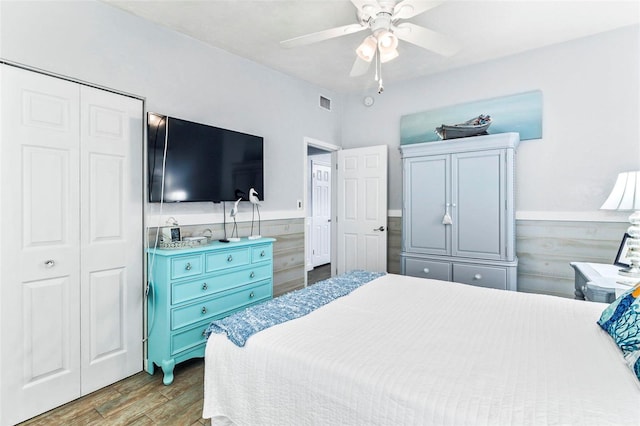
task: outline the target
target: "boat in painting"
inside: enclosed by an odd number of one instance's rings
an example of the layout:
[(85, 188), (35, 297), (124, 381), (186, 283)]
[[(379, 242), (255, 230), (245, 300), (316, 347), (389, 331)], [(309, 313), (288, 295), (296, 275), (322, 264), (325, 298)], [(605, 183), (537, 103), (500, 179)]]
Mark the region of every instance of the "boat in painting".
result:
[(460, 138), (488, 134), (487, 131), (492, 121), (490, 115), (480, 115), (478, 116), (459, 124), (449, 125), (443, 124), (435, 129), (435, 131), (442, 140)]

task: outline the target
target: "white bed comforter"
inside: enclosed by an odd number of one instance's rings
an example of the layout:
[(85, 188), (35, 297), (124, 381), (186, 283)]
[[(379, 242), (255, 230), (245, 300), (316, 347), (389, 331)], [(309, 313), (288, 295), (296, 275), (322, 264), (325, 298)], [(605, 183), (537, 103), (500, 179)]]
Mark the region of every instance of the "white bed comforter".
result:
[(237, 347), (222, 334), (211, 336), (206, 347), (204, 417), (225, 418), (239, 425), (640, 425), (640, 384), (626, 365), (618, 348), (596, 322), (605, 305), (541, 295), (518, 293), (396, 275), (385, 275), (302, 318), (278, 325), (252, 336), (243, 348)]

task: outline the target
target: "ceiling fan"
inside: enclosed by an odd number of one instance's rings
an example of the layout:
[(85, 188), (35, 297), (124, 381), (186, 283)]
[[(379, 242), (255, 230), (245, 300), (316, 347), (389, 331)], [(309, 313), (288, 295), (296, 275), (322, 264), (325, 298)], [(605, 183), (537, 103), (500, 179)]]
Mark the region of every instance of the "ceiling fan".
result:
[[(366, 30), (370, 30), (372, 34), (368, 35), (356, 50), (357, 56), (350, 73), (352, 77), (365, 74), (368, 70), (372, 61), (376, 57), (376, 81), (380, 70), (380, 64), (395, 59), (399, 55), (397, 49), (399, 39), (444, 56), (451, 56), (459, 50), (457, 43), (445, 36), (432, 30), (407, 22), (399, 22), (413, 17), (440, 5), (445, 1), (403, 0), (351, 0), (357, 10), (356, 14), (358, 23), (346, 25), (297, 37), (279, 42), (283, 47), (290, 48), (306, 45)], [(379, 94), (382, 90), (382, 81), (380, 77)]]

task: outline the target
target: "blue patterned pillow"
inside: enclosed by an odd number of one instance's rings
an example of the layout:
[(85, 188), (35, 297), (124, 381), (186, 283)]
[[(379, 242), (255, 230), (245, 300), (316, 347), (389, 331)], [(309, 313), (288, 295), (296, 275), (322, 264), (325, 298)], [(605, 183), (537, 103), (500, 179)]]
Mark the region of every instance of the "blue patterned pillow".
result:
[(603, 312), (598, 323), (613, 339), (622, 351), (625, 359), (629, 366), (640, 381), (640, 283), (623, 294), (607, 307)]

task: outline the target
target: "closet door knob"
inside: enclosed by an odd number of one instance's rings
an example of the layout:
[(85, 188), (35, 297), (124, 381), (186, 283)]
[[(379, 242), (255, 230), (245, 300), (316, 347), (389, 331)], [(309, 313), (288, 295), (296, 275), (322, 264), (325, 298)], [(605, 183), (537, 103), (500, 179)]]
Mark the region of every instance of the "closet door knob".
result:
[(53, 260), (48, 260), (44, 262), (45, 267), (49, 268), (53, 268), (51, 267), (55, 266), (55, 261)]

